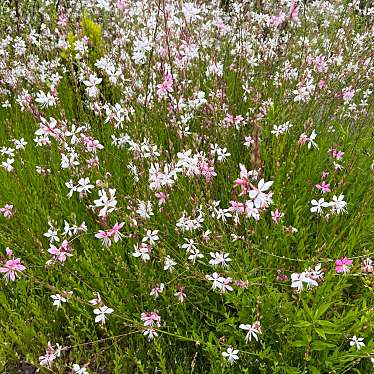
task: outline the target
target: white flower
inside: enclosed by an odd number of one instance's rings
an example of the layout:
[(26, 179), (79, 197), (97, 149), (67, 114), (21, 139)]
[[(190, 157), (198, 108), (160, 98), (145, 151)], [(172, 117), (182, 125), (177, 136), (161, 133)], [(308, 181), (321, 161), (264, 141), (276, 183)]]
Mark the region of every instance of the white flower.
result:
[(77, 364), (73, 364), (73, 369), (75, 373), (80, 374), (84, 374), (88, 373), (87, 369), (84, 367), (79, 367), (81, 366)]
[(149, 244), (153, 246), (159, 239), (159, 238), (158, 234), (159, 230), (147, 230), (145, 237), (143, 237), (142, 242), (149, 242)]
[(97, 0), (97, 7), (103, 9), (107, 11), (110, 11), (110, 2), (107, 0)]
[(70, 179), (69, 181), (65, 183), (65, 186), (70, 189), (70, 190), (67, 196), (70, 199), (72, 197), (73, 193), (77, 191), (77, 186), (74, 186), (73, 181)]
[(215, 272), (211, 275), (206, 275), (206, 279), (212, 281), (212, 288), (213, 290), (217, 289), (217, 288), (221, 290), (223, 286), (224, 278), (219, 275), (219, 274)]
[(340, 164), (335, 162), (335, 161), (333, 162), (334, 166), (334, 169), (338, 171), (342, 170), (343, 168), (344, 167)]
[(182, 7), (182, 10), (187, 22), (195, 21), (196, 20), (202, 17), (199, 16), (200, 10), (191, 2), (187, 2), (189, 3), (185, 3)]
[(47, 232), (42, 235), (48, 238), (50, 243), (56, 242), (60, 242), (60, 240), (58, 236), (58, 229), (55, 229), (50, 223), (49, 225), (50, 227)]
[(144, 202), (146, 201), (139, 201), (138, 208), (136, 211), (142, 218), (147, 219), (154, 215), (153, 210), (153, 205), (150, 201)]
[[(314, 279), (313, 278), (315, 277), (315, 273), (306, 271), (299, 274), (300, 273), (295, 273), (291, 274), (291, 287), (297, 289), (297, 293), (302, 291), (304, 287), (304, 283), (306, 284), (309, 289), (318, 286), (318, 282)], [(323, 276), (323, 272), (319, 272), (318, 264), (316, 268), (318, 273), (317, 275), (318, 277), (322, 277)]]
[(195, 244), (197, 243), (192, 239), (184, 238), (185, 242), (185, 243), (181, 245), (181, 248), (185, 249), (187, 252), (191, 252), (192, 250), (196, 250), (197, 248)]
[(217, 156), (218, 160), (222, 162), (226, 160), (227, 156), (228, 157), (232, 155), (228, 152), (227, 153), (227, 148), (222, 148), (224, 149), (219, 148), (218, 150), (217, 148)]
[(346, 212), (346, 207), (347, 203), (344, 200), (344, 195), (342, 194), (340, 194), (338, 198), (335, 194), (333, 197), (331, 202), (329, 203), (333, 213), (339, 214), (343, 212), (343, 213)]
[(174, 269), (174, 267), (177, 263), (169, 256), (167, 256), (164, 260), (164, 269), (166, 272), (168, 269), (171, 273)]
[(204, 258), (204, 255), (195, 247), (190, 250), (187, 252), (191, 254), (188, 257), (189, 260), (194, 264), (196, 260), (200, 258)]
[(322, 267), (321, 263), (318, 263), (314, 268), (310, 268), (305, 271), (305, 274), (309, 277), (315, 280), (320, 279), (318, 280), (322, 280), (324, 276), (324, 273), (322, 269), (320, 268)]
[(94, 185), (90, 184), (90, 180), (87, 176), (86, 178), (81, 178), (78, 180), (78, 184), (76, 187), (76, 191), (80, 193), (90, 193), (92, 188), (94, 188)]
[(142, 261), (146, 261), (150, 260), (150, 255), (151, 247), (145, 243), (141, 243), (140, 247), (138, 244), (135, 244), (134, 246), (135, 252), (134, 252), (131, 254), (135, 257), (141, 257)]
[(80, 163), (78, 160), (78, 154), (74, 152), (70, 152), (72, 153), (68, 154), (69, 155), (61, 154), (61, 168), (64, 169), (74, 168), (76, 166), (80, 165)]
[(295, 273), (291, 274), (291, 281), (292, 279), (291, 287), (293, 288), (297, 288), (297, 291), (300, 292), (303, 290), (303, 283), (299, 273)]
[(83, 129), (83, 127), (77, 127), (75, 126), (77, 125), (73, 124), (70, 131), (69, 130), (65, 131), (64, 135), (67, 137), (71, 137), (70, 140), (70, 142), (72, 145), (76, 144), (79, 140), (79, 134)]
[(310, 136), (307, 141), (308, 143), (308, 149), (310, 149), (312, 147), (318, 148), (318, 146), (315, 141), (314, 141), (317, 136), (317, 134), (315, 130), (313, 128), (313, 130)]
[(104, 324), (107, 317), (106, 316), (107, 314), (111, 314), (114, 310), (104, 305), (104, 306), (101, 307), (93, 310), (94, 314), (96, 315), (95, 320), (96, 323), (100, 323)]
[(7, 158), (7, 160), (2, 162), (1, 165), (6, 171), (10, 172), (14, 170), (14, 167), (12, 165), (14, 162), (15, 161), (14, 158)]
[(264, 179), (261, 179), (258, 184), (258, 188), (253, 189), (248, 192), (249, 197), (254, 201), (254, 204), (257, 209), (260, 209), (265, 208), (272, 203), (271, 194), (272, 193), (264, 193), (273, 185), (273, 181), (271, 181), (265, 182)]
[(212, 258), (209, 262), (210, 265), (215, 266), (220, 265), (224, 267), (228, 266), (228, 262), (232, 261), (231, 260), (229, 256), (231, 255), (228, 253), (210, 252), (210, 255)]
[(107, 192), (103, 189), (99, 191), (99, 198), (98, 200), (94, 200), (94, 207), (102, 207), (99, 213), (99, 216), (102, 217), (115, 210), (117, 204), (117, 200), (115, 198), (116, 189), (111, 189), (110, 187), (109, 192), (109, 196), (108, 198)]
[(54, 294), (56, 295), (51, 295), (51, 297), (54, 301), (53, 300), (53, 305), (57, 307), (57, 309), (60, 308), (62, 303), (66, 303), (67, 301), (68, 300), (59, 294)]
[(47, 95), (42, 91), (40, 90), (37, 94), (37, 96), (35, 100), (37, 102), (40, 104), (42, 108), (55, 106), (56, 104), (56, 98), (49, 92), (48, 91)]
[(256, 220), (258, 221), (260, 218), (259, 210), (255, 207), (253, 201), (246, 201), (245, 206), (245, 212), (248, 218), (252, 217)]
[(357, 338), (355, 334), (351, 339), (350, 342), (350, 346), (356, 346), (356, 349), (359, 350), (363, 347), (365, 346), (364, 341), (363, 343), (364, 338)]
[(324, 200), (324, 198), (320, 198), (317, 202), (314, 198), (311, 202), (312, 206), (313, 205), (310, 209), (310, 211), (314, 213), (315, 212), (321, 214), (323, 210), (323, 208), (329, 207), (330, 205), (329, 203)]
[(89, 97), (96, 97), (99, 91), (97, 87), (95, 86), (101, 83), (102, 79), (97, 77), (96, 75), (91, 74), (89, 78), (89, 80), (84, 80), (83, 83), (87, 86), (86, 91)]
[(18, 150), (19, 149), (23, 150), (28, 143), (23, 139), (25, 138), (22, 138), (18, 140), (16, 139), (13, 140), (15, 147)]
[(239, 350), (233, 349), (232, 347), (228, 347), (226, 352), (222, 352), (222, 356), (228, 360), (231, 364), (238, 360), (239, 356), (238, 357)]
[(250, 341), (252, 340), (252, 336), (257, 342), (258, 340), (258, 335), (261, 334), (261, 326), (259, 321), (256, 321), (256, 322), (251, 325), (252, 324), (240, 324), (239, 328), (244, 330), (247, 331), (246, 337), (245, 338), (246, 342)]

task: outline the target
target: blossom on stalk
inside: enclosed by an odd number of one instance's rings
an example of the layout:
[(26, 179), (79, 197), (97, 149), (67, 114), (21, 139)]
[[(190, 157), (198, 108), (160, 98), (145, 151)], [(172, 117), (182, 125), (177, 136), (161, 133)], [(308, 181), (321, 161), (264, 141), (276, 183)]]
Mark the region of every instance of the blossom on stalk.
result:
[(369, 258), (365, 258), (362, 263), (361, 269), (362, 273), (366, 274), (370, 274), (374, 273), (374, 268), (373, 261)]
[(355, 346), (357, 350), (359, 350), (363, 347), (365, 346), (364, 339), (365, 338), (357, 338), (355, 334), (351, 339), (350, 341), (350, 345), (351, 347)]
[(95, 200), (94, 201), (94, 208), (101, 208), (99, 212), (99, 217), (103, 217), (107, 216), (107, 214), (112, 212), (116, 209), (117, 201), (115, 197), (116, 191), (116, 189), (109, 188), (109, 196), (107, 193), (103, 188), (99, 192), (99, 199)]
[(263, 209), (269, 206), (272, 202), (272, 192), (264, 193), (273, 185), (273, 181), (271, 181), (265, 182), (264, 179), (261, 179), (258, 184), (257, 188), (255, 187), (251, 189), (248, 193), (249, 197), (253, 200), (254, 204), (257, 209)]
[(104, 305), (97, 308), (93, 310), (95, 311), (93, 311), (96, 316), (95, 318), (95, 322), (98, 323), (105, 324), (105, 320), (109, 317), (106, 316), (110, 314), (114, 311), (113, 309), (108, 307), (105, 305)]
[(182, 303), (183, 303), (186, 296), (186, 294), (184, 292), (185, 287), (180, 285), (177, 285), (177, 292), (173, 295), (177, 297), (179, 302)]
[(39, 357), (39, 362), (41, 366), (44, 366), (49, 368), (51, 370), (52, 366), (53, 361), (61, 355), (61, 351), (62, 347), (57, 343), (56, 344), (56, 349), (54, 348), (50, 342), (48, 342), (44, 357), (43, 355)]
[(22, 266), (21, 259), (19, 258), (14, 258), (13, 256), (13, 258), (5, 262), (4, 266), (0, 268), (0, 273), (4, 273), (4, 278), (6, 282), (13, 281), (15, 281), (20, 272), (24, 271), (26, 268), (23, 264)]
[(53, 264), (55, 262), (65, 262), (67, 258), (72, 256), (72, 248), (70, 244), (67, 240), (64, 240), (59, 248), (53, 245), (48, 249), (48, 252), (52, 255), (51, 259), (47, 261), (47, 265)]
[(322, 214), (323, 210), (323, 208), (329, 207), (330, 205), (326, 200), (325, 202), (324, 198), (320, 198), (318, 201), (314, 199), (311, 202), (312, 206), (310, 209), (311, 212), (314, 213)]
[(153, 328), (156, 327), (161, 327), (161, 319), (160, 315), (156, 312), (155, 311), (151, 311), (151, 312), (146, 311), (142, 313), (141, 314), (141, 319), (143, 322), (145, 327), (146, 327), (143, 331), (143, 336), (148, 336), (148, 340), (152, 340), (153, 338), (158, 336), (157, 331)]
[(271, 213), (272, 221), (276, 223), (277, 224), (279, 223), (284, 216), (284, 213), (282, 212), (278, 209), (274, 210), (276, 211), (271, 211)]
[(89, 97), (96, 97), (99, 92), (98, 88), (96, 86), (101, 83), (102, 79), (93, 74), (91, 74), (88, 80), (84, 80), (83, 82), (86, 87), (86, 92)]
[(222, 352), (222, 356), (227, 359), (230, 363), (231, 364), (232, 364), (237, 360), (239, 359), (238, 352), (239, 354), (239, 350), (235, 349), (231, 348), (233, 347), (228, 347), (226, 351)]
[(348, 257), (343, 257), (343, 258), (336, 260), (336, 272), (339, 273), (348, 273), (352, 264), (353, 261), (347, 258)]
[(256, 340), (258, 342), (259, 340), (258, 335), (262, 334), (261, 325), (260, 321), (256, 321), (252, 324), (240, 324), (239, 327), (241, 329), (247, 331), (245, 338), (246, 343), (247, 343), (252, 340), (252, 338)]
[(56, 295), (51, 295), (51, 297), (53, 300), (53, 304), (58, 310), (61, 307), (62, 303), (66, 303), (67, 301), (67, 299), (61, 295), (59, 294), (54, 294)]

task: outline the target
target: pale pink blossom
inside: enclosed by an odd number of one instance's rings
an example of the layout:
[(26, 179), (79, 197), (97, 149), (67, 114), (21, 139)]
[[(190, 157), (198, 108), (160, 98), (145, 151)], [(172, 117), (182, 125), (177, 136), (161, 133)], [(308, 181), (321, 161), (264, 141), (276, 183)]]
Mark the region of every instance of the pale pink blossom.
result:
[(7, 282), (11, 281), (15, 281), (15, 280), (18, 275), (18, 273), (24, 271), (26, 268), (21, 262), (20, 258), (14, 258), (9, 260), (8, 260), (3, 267), (0, 267), (0, 273), (4, 273), (4, 278)]
[(348, 273), (352, 264), (353, 261), (347, 258), (348, 257), (344, 257), (336, 261), (336, 272), (339, 273)]

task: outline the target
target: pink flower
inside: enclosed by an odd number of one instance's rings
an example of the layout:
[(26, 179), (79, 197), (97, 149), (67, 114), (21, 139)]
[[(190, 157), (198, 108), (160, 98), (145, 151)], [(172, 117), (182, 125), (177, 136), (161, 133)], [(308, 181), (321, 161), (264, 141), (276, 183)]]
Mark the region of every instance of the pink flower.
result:
[(104, 240), (103, 241), (103, 245), (107, 247), (111, 246), (111, 239), (110, 239), (113, 234), (114, 238), (114, 242), (118, 242), (123, 235), (124, 234), (120, 233), (120, 229), (124, 226), (124, 223), (119, 223), (121, 224), (116, 223), (111, 229), (106, 231), (102, 230), (98, 230), (100, 231), (95, 235), (96, 238)]
[(5, 205), (5, 206), (1, 208), (0, 209), (0, 213), (6, 218), (10, 218), (14, 215), (13, 206), (14, 205), (6, 204)]
[(66, 14), (62, 13), (61, 13), (58, 18), (58, 22), (57, 22), (59, 26), (65, 27), (67, 25), (68, 21), (68, 16)]
[(353, 97), (355, 93), (355, 90), (351, 87), (347, 87), (342, 90), (342, 97), (344, 101), (350, 101)]
[(53, 245), (48, 249), (48, 252), (53, 255), (53, 258), (47, 262), (48, 265), (56, 261), (63, 262), (65, 262), (67, 258), (72, 256), (72, 248), (67, 240), (64, 240), (59, 248), (58, 248)]
[(248, 289), (249, 285), (249, 283), (246, 279), (245, 281), (243, 280), (238, 280), (234, 282), (234, 285), (242, 289)]
[(239, 164), (240, 170), (240, 177), (234, 181), (235, 187), (240, 186), (242, 192), (238, 195), (241, 196), (247, 193), (252, 186), (251, 185), (250, 180), (256, 178), (257, 176), (257, 172), (253, 170), (247, 171), (246, 167), (242, 164)]
[(231, 207), (229, 207), (229, 210), (232, 212), (240, 213), (240, 214), (245, 212), (245, 204), (240, 202), (234, 201), (230, 201)]
[(321, 184), (317, 184), (315, 187), (320, 190), (321, 190), (323, 194), (324, 193), (331, 192), (330, 187), (330, 185), (324, 181), (323, 180)]
[(272, 16), (271, 19), (271, 25), (275, 27), (277, 27), (281, 25), (286, 19), (286, 15), (284, 13), (280, 13), (280, 14), (276, 16)]
[(99, 232), (95, 234), (95, 237), (99, 239), (102, 239), (103, 243), (102, 244), (107, 247), (110, 247), (111, 245), (111, 240), (110, 238), (111, 234), (107, 231), (99, 230)]
[(150, 312), (146, 311), (141, 314), (141, 320), (144, 322), (144, 326), (149, 328), (143, 329), (143, 333), (146, 337), (148, 334), (148, 339), (150, 340), (157, 336), (157, 331), (152, 328), (153, 327), (160, 327), (161, 325), (161, 317), (155, 312)]
[(155, 195), (158, 199), (159, 200), (158, 203), (160, 206), (166, 203), (166, 202), (168, 195), (164, 192), (158, 192), (156, 193), (155, 194)]
[(318, 84), (318, 86), (321, 90), (322, 89), (326, 86), (326, 81), (322, 79), (321, 79)]
[(370, 258), (367, 258), (363, 260), (361, 268), (362, 273), (368, 274), (373, 273), (374, 273), (374, 269), (373, 262)]
[(177, 285), (177, 292), (173, 295), (177, 297), (179, 302), (182, 303), (184, 302), (184, 297), (185, 299), (186, 295), (184, 292), (185, 287), (180, 285)]
[(119, 223), (121, 224), (116, 223), (113, 227), (113, 228), (109, 230), (109, 234), (110, 236), (113, 235), (114, 237), (114, 242), (118, 242), (123, 235), (119, 230), (124, 226), (124, 223)]
[(250, 147), (253, 143), (254, 145), (254, 139), (250, 136), (246, 136), (245, 139), (244, 145), (247, 147)]
[(318, 72), (322, 73), (327, 71), (327, 62), (326, 62), (324, 57), (322, 56), (318, 56), (314, 58), (314, 65)]
[(156, 298), (163, 292), (165, 287), (164, 283), (159, 283), (161, 284), (157, 285), (151, 289), (150, 295), (155, 297)]
[(209, 164), (205, 162), (200, 163), (199, 167), (200, 169), (201, 174), (205, 177), (206, 181), (206, 182), (210, 182), (213, 177), (217, 175), (214, 169), (214, 161), (212, 160)]
[(172, 85), (173, 87), (173, 78), (171, 74), (167, 74), (164, 76), (164, 80), (162, 84), (158, 84), (157, 87), (157, 95), (161, 98), (165, 97), (167, 94), (172, 92), (173, 90)]
[(15, 280), (17, 276), (17, 272), (21, 272), (25, 270), (26, 268), (21, 263), (20, 257), (15, 259), (11, 259), (6, 262), (4, 267), (0, 267), (0, 273), (6, 273), (4, 274), (4, 278), (7, 282), (10, 281), (15, 281)]
[(283, 282), (288, 281), (288, 277), (287, 275), (283, 273), (283, 269), (277, 269), (277, 275), (276, 280), (280, 282)]
[(299, 11), (300, 7), (298, 3), (298, 0), (293, 0), (290, 7), (289, 16), (291, 21), (297, 22), (299, 19)]
[(350, 265), (352, 265), (352, 260), (350, 260), (346, 257), (341, 258), (343, 259), (337, 260), (336, 261), (336, 272), (339, 273), (348, 273), (350, 270)]
[(332, 148), (328, 150), (329, 153), (332, 157), (338, 159), (336, 160), (341, 160), (343, 158), (344, 154), (344, 152), (336, 150), (335, 148)]
[(284, 213), (283, 213), (278, 209), (274, 210), (276, 211), (271, 211), (272, 220), (277, 224), (279, 223), (281, 219), (284, 215)]
[(52, 368), (52, 364), (55, 359), (60, 356), (61, 350), (61, 345), (60, 347), (57, 343), (56, 345), (57, 347), (56, 351), (53, 347), (49, 341), (48, 343), (45, 354), (44, 356), (40, 356), (39, 358), (39, 362), (41, 366), (43, 366), (47, 367), (51, 369)]

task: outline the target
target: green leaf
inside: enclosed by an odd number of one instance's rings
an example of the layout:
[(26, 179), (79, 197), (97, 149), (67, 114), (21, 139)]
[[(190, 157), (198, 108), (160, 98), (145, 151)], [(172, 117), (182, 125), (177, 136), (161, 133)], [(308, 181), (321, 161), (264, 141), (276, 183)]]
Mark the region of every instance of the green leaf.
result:
[(326, 340), (326, 338), (325, 331), (323, 329), (317, 328), (315, 330), (317, 334), (325, 340)]
[(314, 317), (316, 319), (320, 318), (328, 309), (330, 307), (331, 303), (324, 303), (319, 306), (315, 312)]
[(315, 351), (320, 351), (329, 350), (336, 347), (336, 345), (334, 344), (329, 343), (318, 340), (316, 340), (312, 342), (312, 349)]
[(336, 329), (337, 327), (337, 325), (329, 321), (323, 320), (318, 320), (317, 323), (321, 326), (328, 327)]
[(291, 345), (294, 347), (303, 347), (307, 345), (309, 343), (306, 341), (301, 340), (297, 340), (292, 342), (291, 341)]
[(310, 368), (309, 366), (310, 373), (313, 374), (319, 374), (321, 373), (319, 369), (313, 366), (311, 366)]
[(294, 326), (299, 328), (303, 328), (312, 326), (312, 323), (311, 323), (307, 321), (302, 320), (302, 321), (297, 322)]

